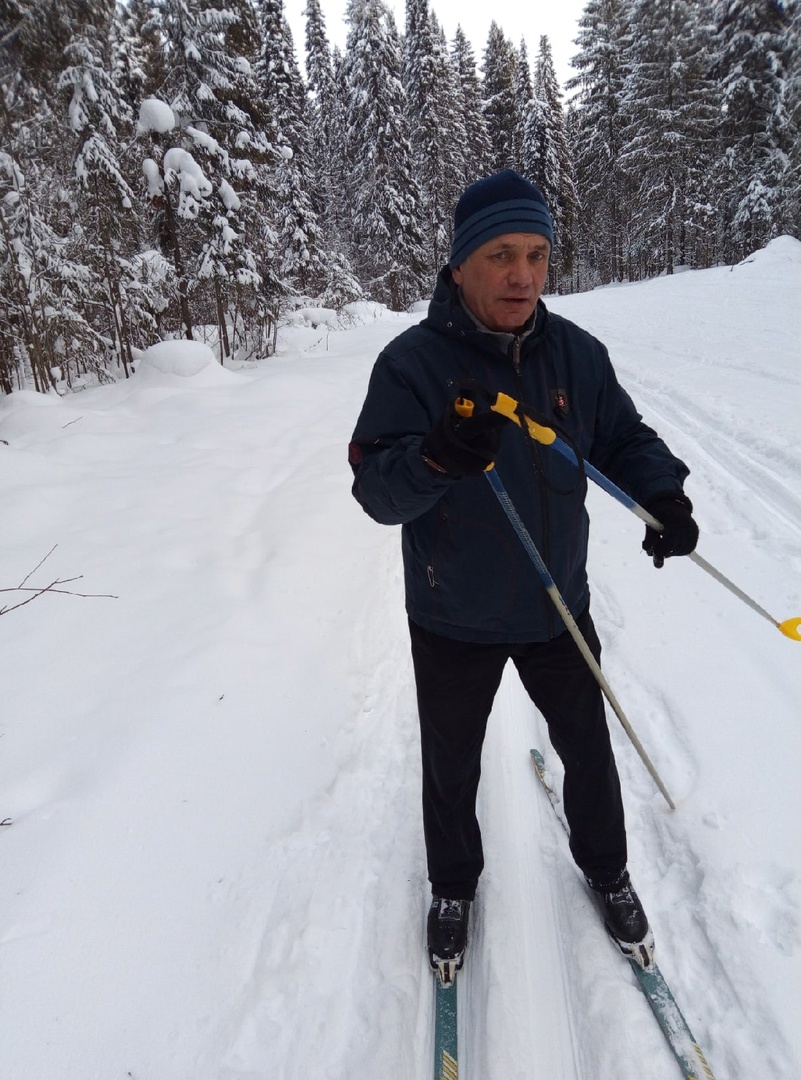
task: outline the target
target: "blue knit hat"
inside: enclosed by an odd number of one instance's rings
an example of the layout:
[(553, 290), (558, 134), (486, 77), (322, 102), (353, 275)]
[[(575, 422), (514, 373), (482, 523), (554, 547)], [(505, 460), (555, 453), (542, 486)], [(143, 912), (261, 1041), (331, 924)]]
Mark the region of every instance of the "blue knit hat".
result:
[(508, 233), (534, 233), (547, 238), (552, 247), (554, 242), (552, 219), (542, 193), (531, 183), (515, 171), (507, 169), (474, 183), (465, 190), (457, 203), (454, 214), (454, 232), (449, 263), (451, 267), (459, 266), (471, 252), (493, 238)]

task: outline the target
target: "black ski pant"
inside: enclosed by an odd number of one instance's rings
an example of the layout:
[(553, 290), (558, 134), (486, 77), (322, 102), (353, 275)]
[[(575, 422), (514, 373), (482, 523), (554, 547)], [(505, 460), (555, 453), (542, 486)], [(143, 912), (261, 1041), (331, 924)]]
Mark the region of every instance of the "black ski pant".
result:
[[(547, 642), (516, 644), (486, 644), (463, 642), (429, 632), (410, 620), (411, 647), (416, 681), (421, 735), (423, 783), (423, 818), (429, 877), (434, 895), (472, 900), (484, 863), (481, 835), (476, 813), (476, 799), (481, 769), (481, 754), (488, 719), (507, 659), (511, 659), (529, 696), (546, 721), (552, 745), (563, 762), (565, 773), (563, 796), (573, 857), (584, 874), (596, 883), (615, 881), (626, 866), (627, 854), (624, 815), (619, 781), (609, 737), (600, 687), (568, 631)], [(601, 647), (588, 609), (576, 620), (596, 659), (600, 660)]]

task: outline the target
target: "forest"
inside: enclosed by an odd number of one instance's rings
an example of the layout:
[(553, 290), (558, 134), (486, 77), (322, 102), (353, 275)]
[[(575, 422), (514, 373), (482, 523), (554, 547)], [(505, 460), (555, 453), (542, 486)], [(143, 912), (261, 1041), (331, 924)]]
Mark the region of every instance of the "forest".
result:
[(142, 349), (163, 338), (186, 337), (212, 342), (221, 362), (271, 355), (282, 316), (305, 304), (341, 311), (356, 300), (372, 300), (399, 312), (430, 295), (438, 269), (448, 258), (453, 207), (465, 184), (500, 168), (516, 168), (540, 186), (553, 212), (556, 235), (548, 291), (561, 293), (737, 262), (781, 234), (801, 236), (801, 1), (788, 0), (588, 0), (576, 32), (573, 78), (561, 88), (545, 34), (532, 58), (493, 21), (480, 58), (461, 30), (448, 42), (428, 0), (407, 0), (405, 26), (399, 27), (382, 0), (349, 0), (345, 49), (331, 48), (320, 0), (307, 0), (301, 56), (277, 0), (0, 0), (0, 395), (22, 388), (65, 393), (130, 376)]

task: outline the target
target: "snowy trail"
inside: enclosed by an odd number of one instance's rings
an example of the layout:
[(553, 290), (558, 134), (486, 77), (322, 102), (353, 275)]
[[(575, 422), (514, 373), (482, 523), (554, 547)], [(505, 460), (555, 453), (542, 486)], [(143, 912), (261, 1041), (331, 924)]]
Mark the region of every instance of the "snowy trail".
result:
[(745, 544), (754, 543), (767, 536), (783, 541), (788, 558), (797, 553), (801, 529), (801, 471), (794, 449), (779, 432), (763, 425), (753, 431), (737, 417), (724, 414), (722, 410), (699, 405), (697, 399), (685, 390), (643, 377), (624, 369), (623, 377), (650, 420), (671, 445), (682, 444), (681, 453), (693, 463), (694, 484), (702, 481), (708, 494), (722, 498), (732, 521), (738, 522)]
[[(313, 1046), (319, 1076), (341, 1078), (369, 1073), (371, 1061), (388, 1054), (404, 1075), (413, 1075), (422, 1052), (418, 1041), (403, 1036), (418, 1029), (421, 959), (419, 941), (392, 932), (393, 926), (419, 926), (422, 879), (409, 889), (407, 852), (420, 844), (415, 811), (418, 803), (416, 750), (406, 643), (397, 628), (374, 610), (362, 612), (349, 636), (352, 653), (350, 715), (336, 741), (348, 751), (338, 759), (335, 780), (304, 803), (301, 819), (272, 841), (265, 856), (273, 884), (269, 895), (261, 899), (256, 913), (261, 937), (256, 944), (251, 972), (229, 1023), (234, 1037), (225, 1057), (226, 1079), (266, 1074), (301, 1080), (309, 1075), (309, 1049)], [(394, 550), (382, 569), (389, 599), (399, 591)], [(376, 1022), (381, 1015), (394, 1018), (388, 1030)], [(303, 1035), (299, 1046), (297, 1020), (302, 1017)]]
[(547, 838), (550, 834), (547, 808), (540, 805), (527, 761), (528, 749), (535, 739), (533, 710), (513, 671), (506, 671), (489, 724), (485, 749), (479, 811), (483, 824), (486, 864), (479, 895), (480, 938), (471, 954), (468, 988), (480, 977), (486, 1000), (487, 1031), (475, 1047), (468, 1044), (468, 1076), (531, 1077), (535, 1065), (546, 1075), (575, 1080), (581, 1076), (571, 1003), (575, 972), (570, 973), (565, 964), (563, 921), (550, 867)]
[[(129, 383), (61, 399), (22, 394), (0, 402), (1, 587), (17, 584), (55, 544), (36, 581), (82, 574), (82, 590), (118, 595), (118, 600), (47, 596), (0, 620), (0, 813), (4, 868), (0, 884), (0, 1007), (6, 1020), (0, 1058), (2, 1080), (363, 1080), (380, 1069), (394, 1080), (419, 1080), (431, 1072), (433, 994), (422, 945), (426, 901), (415, 706), (402, 597), (399, 534), (371, 523), (351, 499), (345, 449), (376, 352), (413, 317), (387, 315), (346, 331), (286, 330), (278, 357), (236, 375), (213, 366), (190, 377), (144, 369)], [(607, 676), (679, 806), (671, 815), (616, 722), (609, 718), (628, 809), (631, 871), (655, 927), (659, 960), (719, 1080), (797, 1080), (801, 890), (797, 861), (801, 646), (785, 639), (689, 562), (673, 559), (658, 573), (640, 551), (643, 526), (605, 494), (592, 489), (590, 577)], [(693, 470), (688, 487), (702, 526), (701, 552), (781, 618), (801, 614), (801, 462), (798, 451), (801, 244), (748, 265), (554, 300), (552, 306), (607, 341), (624, 385)], [(464, 1080), (677, 1080), (677, 1068), (627, 967), (607, 940), (533, 775), (528, 749), (538, 744), (558, 777), (558, 763), (512, 670), (502, 684), (488, 731), (480, 805), (487, 857), (463, 992)], [(754, 302), (768, 313), (755, 327)]]

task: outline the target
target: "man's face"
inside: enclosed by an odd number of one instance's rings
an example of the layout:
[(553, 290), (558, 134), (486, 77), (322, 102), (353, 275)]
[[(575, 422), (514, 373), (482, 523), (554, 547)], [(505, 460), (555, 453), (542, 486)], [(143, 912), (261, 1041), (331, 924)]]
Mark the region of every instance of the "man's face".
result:
[(537, 234), (511, 233), (491, 239), (471, 253), (460, 266), (453, 269), (453, 278), (460, 287), (463, 300), (472, 313), (490, 330), (512, 332), (522, 327), (533, 314), (547, 277), (550, 243), (546, 238)]

